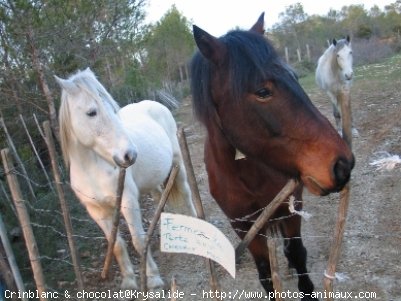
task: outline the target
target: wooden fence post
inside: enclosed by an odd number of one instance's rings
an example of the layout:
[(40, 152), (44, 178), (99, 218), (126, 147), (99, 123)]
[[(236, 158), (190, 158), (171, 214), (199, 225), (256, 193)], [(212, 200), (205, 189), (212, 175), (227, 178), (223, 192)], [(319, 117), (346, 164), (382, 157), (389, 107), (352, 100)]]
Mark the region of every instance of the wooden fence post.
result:
[(289, 53), (288, 47), (285, 47), (285, 55), (286, 63), (289, 64), (290, 64)]
[[(195, 175), (191, 159), (188, 145), (185, 132), (185, 128), (181, 127), (178, 132), (178, 138), (183, 158), (184, 163), (187, 173), (187, 177), (188, 181), (191, 191), (194, 204), (198, 218), (205, 220), (205, 215), (199, 191), (197, 184)], [(213, 291), (220, 291), (215, 269), (215, 266), (212, 260), (206, 258), (206, 264), (208, 268), (210, 276), (210, 285)]]
[(44, 174), (48, 182), (50, 189), (54, 192), (55, 192), (49, 176), (40, 157), (35, 145), (29, 132), (24, 119), (22, 115), (20, 114), (19, 116), (22, 124), (24, 128), (30, 142), (32, 148), (36, 156)]
[(268, 239), (267, 240), (269, 255), (270, 267), (271, 273), (271, 277), (273, 285), (274, 291), (279, 293), (276, 297), (276, 301), (282, 301), (281, 295), (282, 291), (282, 285), (279, 273), (278, 262), (278, 260), (276, 254), (276, 246), (275, 239), (277, 236), (275, 232), (276, 229), (272, 228), (276, 226), (270, 226), (272, 227), (268, 227), (267, 232)]
[(194, 204), (195, 209), (196, 211), (197, 217), (201, 219), (205, 219), (205, 215), (196, 179), (191, 159), (188, 145), (186, 137), (185, 128), (181, 127), (178, 132), (178, 139), (180, 146), (182, 154), (183, 160), (187, 174), (188, 183), (190, 187)]
[(22, 172), (24, 175), (29, 190), (34, 199), (35, 201), (36, 199), (36, 198), (34, 190), (32, 186), (26, 170), (24, 165), (23, 165), (22, 161), (19, 156), (16, 148), (9, 133), (3, 118), (0, 118), (0, 122), (4, 130), (7, 140), (8, 144), (12, 151), (18, 164), (20, 165)]
[(249, 244), (261, 229), (267, 221), (272, 215), (281, 203), (290, 196), (298, 185), (297, 181), (291, 178), (287, 183), (282, 189), (276, 196), (265, 208), (254, 223), (243, 239), (238, 245), (236, 249), (236, 261), (238, 262), (240, 258)]
[(311, 59), (311, 55), (310, 48), (309, 44), (306, 44), (306, 53), (307, 59), (310, 63)]
[(76, 249), (69, 210), (65, 199), (65, 195), (58, 167), (57, 161), (57, 156), (51, 129), (49, 121), (45, 121), (43, 124), (45, 137), (45, 141), (48, 148), (49, 153), (57, 192), (60, 203), (61, 208), (69, 246), (72, 260), (74, 268), (74, 272), (76, 277), (79, 290), (83, 290), (84, 288), (82, 276), (80, 269), (80, 261)]
[(339, 93), (339, 102), (341, 105), (341, 112), (342, 126), (342, 130), (343, 138), (350, 148), (352, 149), (352, 118), (351, 105), (350, 88), (346, 88)]
[[(346, 185), (340, 193), (340, 201), (335, 229), (334, 236), (329, 256), (328, 264), (325, 273), (323, 281), (325, 291), (329, 293), (333, 291), (333, 282), (335, 278), (336, 268), (340, 255), (342, 243), (349, 204), (350, 192), (350, 183), (347, 183)], [(351, 149), (352, 147), (352, 121), (350, 101), (350, 91), (348, 89), (341, 92), (339, 97), (341, 98), (342, 124), (342, 130), (343, 138)], [(328, 301), (334, 301), (333, 297), (329, 295)]]
[(176, 298), (177, 290), (177, 284), (176, 280), (174, 276), (172, 276), (171, 283), (170, 291), (172, 296), (170, 301), (177, 301), (177, 296)]
[(5, 172), (15, 206), (23, 233), (26, 244), (28, 251), (32, 269), (38, 292), (41, 298), (39, 299), (42, 301), (47, 301), (46, 295), (45, 282), (39, 254), (36, 241), (30, 223), (30, 219), (29, 215), (22, 198), (21, 192), (16, 176), (12, 172), (13, 166), (11, 158), (9, 154), (9, 149), (3, 149), (1, 152), (2, 159)]
[(169, 177), (164, 190), (162, 194), (157, 207), (153, 218), (149, 226), (145, 239), (143, 250), (138, 250), (141, 254), (140, 268), (141, 290), (143, 292), (147, 292), (146, 266), (147, 258), (147, 254), (150, 241), (152, 235), (160, 218), (162, 211), (166, 204), (169, 195), (175, 180), (177, 173), (178, 175), (179, 167), (176, 165), (174, 165), (171, 170)]
[(301, 62), (302, 60), (301, 50), (298, 48), (297, 49), (297, 54), (298, 62)]
[(112, 262), (112, 257), (115, 243), (118, 231), (119, 223), (120, 219), (120, 215), (122, 200), (123, 193), (125, 181), (126, 170), (125, 168), (121, 168), (119, 173), (117, 186), (116, 197), (116, 203), (113, 214), (112, 221), (112, 229), (110, 235), (108, 239), (108, 247), (105, 259), (105, 261), (101, 276), (104, 279), (106, 279), (108, 274), (109, 269)]
[[(20, 272), (16, 263), (15, 257), (12, 250), (9, 240), (8, 240), (6, 228), (3, 222), (1, 214), (0, 215), (0, 237), (6, 256), (8, 262), (12, 273), (12, 275), (18, 290), (22, 293), (26, 291), (25, 288)], [(28, 299), (22, 295), (22, 300), (24, 301), (28, 301)]]

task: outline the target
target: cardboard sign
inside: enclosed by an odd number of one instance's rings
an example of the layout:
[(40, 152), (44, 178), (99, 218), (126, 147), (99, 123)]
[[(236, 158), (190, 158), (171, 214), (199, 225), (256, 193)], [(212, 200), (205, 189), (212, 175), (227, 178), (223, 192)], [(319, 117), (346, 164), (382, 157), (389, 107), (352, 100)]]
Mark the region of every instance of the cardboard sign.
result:
[(161, 251), (173, 253), (185, 253), (197, 255), (209, 258), (215, 261), (224, 267), (234, 279), (235, 277), (235, 253), (234, 248), (230, 242), (220, 230), (211, 224), (203, 220), (196, 218), (178, 214), (162, 213), (161, 218)]

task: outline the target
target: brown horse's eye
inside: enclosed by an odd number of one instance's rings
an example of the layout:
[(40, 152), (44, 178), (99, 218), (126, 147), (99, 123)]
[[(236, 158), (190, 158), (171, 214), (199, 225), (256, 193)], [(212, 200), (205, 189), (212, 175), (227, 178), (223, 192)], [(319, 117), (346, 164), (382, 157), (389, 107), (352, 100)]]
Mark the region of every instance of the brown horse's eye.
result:
[(254, 93), (257, 97), (257, 100), (262, 101), (267, 101), (268, 98), (272, 96), (272, 91), (266, 88), (262, 88), (260, 89)]

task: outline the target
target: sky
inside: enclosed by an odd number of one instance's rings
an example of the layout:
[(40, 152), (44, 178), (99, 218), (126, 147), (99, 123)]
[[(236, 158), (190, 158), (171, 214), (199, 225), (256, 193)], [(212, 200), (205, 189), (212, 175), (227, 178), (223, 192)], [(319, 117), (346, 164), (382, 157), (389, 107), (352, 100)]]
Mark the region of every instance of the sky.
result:
[(368, 10), (376, 4), (383, 10), (384, 6), (396, 2), (396, 0), (337, 0), (333, 1), (327, 0), (235, 0), (148, 0), (149, 4), (146, 10), (147, 14), (147, 22), (155, 23), (175, 4), (180, 13), (193, 23), (213, 35), (220, 36), (232, 29), (238, 27), (242, 29), (249, 29), (256, 21), (262, 12), (265, 12), (265, 28), (271, 28), (273, 24), (279, 22), (279, 14), (285, 11), (286, 7), (298, 2), (302, 4), (305, 13), (309, 15), (317, 14), (320, 15), (326, 15), (330, 9), (340, 10), (344, 6), (364, 4), (364, 8)]

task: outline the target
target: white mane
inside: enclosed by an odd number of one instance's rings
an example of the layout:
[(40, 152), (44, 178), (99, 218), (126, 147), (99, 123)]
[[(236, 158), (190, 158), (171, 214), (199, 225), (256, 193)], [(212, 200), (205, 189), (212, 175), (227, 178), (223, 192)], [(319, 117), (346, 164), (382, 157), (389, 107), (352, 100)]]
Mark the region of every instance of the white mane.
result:
[[(74, 86), (75, 93), (85, 93), (91, 96), (98, 103), (100, 108), (104, 108), (104, 103), (109, 103), (116, 114), (120, 108), (117, 103), (97, 79), (93, 72), (88, 68), (83, 71), (79, 71), (66, 80), (72, 85)], [(67, 166), (69, 166), (69, 147), (71, 128), (71, 118), (68, 104), (69, 98), (73, 96), (64, 88), (62, 88), (61, 103), (59, 113), (60, 136), (63, 155), (64, 160)]]
[(319, 59), (319, 61), (322, 60), (320, 61), (325, 61), (332, 58), (332, 54), (335, 50), (335, 47), (332, 43), (324, 52), (322, 55)]

